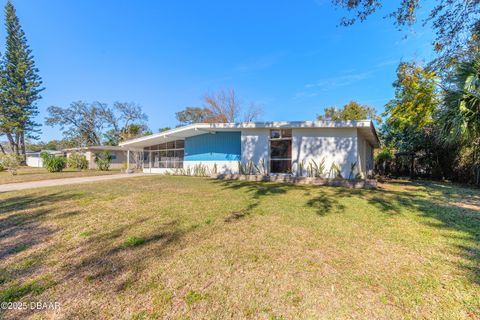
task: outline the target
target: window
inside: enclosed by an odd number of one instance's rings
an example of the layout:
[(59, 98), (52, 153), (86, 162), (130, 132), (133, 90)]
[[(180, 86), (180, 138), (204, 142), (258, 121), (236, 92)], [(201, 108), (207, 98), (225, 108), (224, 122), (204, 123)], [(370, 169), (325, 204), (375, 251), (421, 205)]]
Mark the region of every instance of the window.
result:
[(270, 173), (291, 173), (291, 165), (292, 143), (292, 129), (283, 129), (281, 130), (271, 130), (270, 135)]
[(146, 154), (144, 157), (144, 168), (148, 168), (150, 164), (152, 168), (183, 168), (184, 148), (184, 140), (176, 140), (145, 148), (144, 150)]

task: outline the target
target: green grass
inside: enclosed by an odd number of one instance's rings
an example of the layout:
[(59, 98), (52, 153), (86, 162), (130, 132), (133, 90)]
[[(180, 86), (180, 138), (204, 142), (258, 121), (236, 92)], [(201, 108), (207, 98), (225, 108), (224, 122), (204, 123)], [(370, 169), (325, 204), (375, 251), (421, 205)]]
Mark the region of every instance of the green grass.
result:
[(104, 175), (108, 175), (113, 174), (120, 173), (120, 170), (101, 171), (97, 170), (86, 170), (80, 171), (72, 169), (66, 168), (61, 172), (57, 172), (53, 173), (49, 172), (44, 168), (35, 168), (22, 166), (17, 171), (17, 175), (12, 175), (6, 171), (0, 171), (0, 184), (35, 181), (66, 178), (81, 177)]
[(85, 237), (83, 238), (90, 237), (93, 233), (89, 231), (88, 231), (82, 231), (84, 232), (80, 232), (79, 235), (81, 237)]
[(194, 291), (189, 291), (185, 297), (185, 302), (189, 305), (191, 305), (199, 301), (207, 299), (208, 296), (209, 295)]
[[(340, 188), (213, 180), (193, 177), (147, 176), (116, 181), (28, 190), (0, 194), (0, 298), (11, 301), (59, 301), (63, 318), (139, 319), (186, 318), (339, 319), (364, 318), (387, 319), (474, 319), (480, 317), (480, 191), (448, 184), (399, 182), (383, 185), (377, 190), (355, 190)], [(55, 317), (54, 311), (7, 310), (0, 316), (7, 319)]]
[(145, 243), (145, 239), (143, 238), (132, 236), (130, 237), (129, 237), (124, 241), (123, 246), (125, 248), (139, 246)]

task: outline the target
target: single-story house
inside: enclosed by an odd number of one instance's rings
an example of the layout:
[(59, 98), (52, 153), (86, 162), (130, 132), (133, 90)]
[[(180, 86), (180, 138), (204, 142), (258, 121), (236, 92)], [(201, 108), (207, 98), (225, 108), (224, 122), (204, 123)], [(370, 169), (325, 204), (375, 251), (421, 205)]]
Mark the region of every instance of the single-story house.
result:
[(63, 152), (62, 151), (52, 150), (43, 150), (39, 152), (26, 152), (26, 165), (30, 167), (36, 167), (40, 168), (43, 167), (43, 161), (40, 155), (42, 152), (46, 152), (51, 155), (62, 156)]
[(159, 133), (130, 140), (120, 143), (120, 147), (143, 151), (143, 173), (172, 173), (177, 171), (192, 172), (200, 166), (207, 168), (208, 172), (223, 173), (241, 173), (242, 168), (255, 166), (267, 174), (289, 174), (299, 176), (309, 175), (309, 168), (324, 162), (323, 176), (327, 175), (333, 168), (345, 178), (359, 176), (365, 177), (371, 174), (374, 166), (373, 149), (379, 147), (379, 140), (373, 124), (369, 119), (360, 121), (312, 121), (225, 123), (199, 123), (180, 127)]
[(62, 150), (67, 158), (74, 153), (84, 154), (89, 164), (88, 169), (98, 169), (98, 168), (95, 162), (95, 154), (100, 153), (106, 151), (110, 154), (111, 158), (110, 169), (122, 169), (127, 160), (126, 154), (127, 152), (126, 148), (121, 147), (117, 146), (92, 146), (88, 147), (70, 148)]

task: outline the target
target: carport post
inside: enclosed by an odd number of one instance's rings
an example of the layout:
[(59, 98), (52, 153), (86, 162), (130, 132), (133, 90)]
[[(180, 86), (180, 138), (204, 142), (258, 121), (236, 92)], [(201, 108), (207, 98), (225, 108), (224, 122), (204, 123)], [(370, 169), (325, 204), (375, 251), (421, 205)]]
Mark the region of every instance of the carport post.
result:
[(127, 150), (127, 173), (131, 172), (130, 171), (130, 150)]

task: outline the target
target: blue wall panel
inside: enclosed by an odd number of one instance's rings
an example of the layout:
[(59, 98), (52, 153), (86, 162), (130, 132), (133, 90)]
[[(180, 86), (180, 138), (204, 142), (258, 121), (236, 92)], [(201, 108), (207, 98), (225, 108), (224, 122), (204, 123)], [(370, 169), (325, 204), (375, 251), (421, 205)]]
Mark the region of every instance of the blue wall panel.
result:
[(241, 132), (217, 132), (213, 134), (208, 133), (191, 137), (185, 138), (185, 152), (184, 161), (237, 161), (241, 159)]

